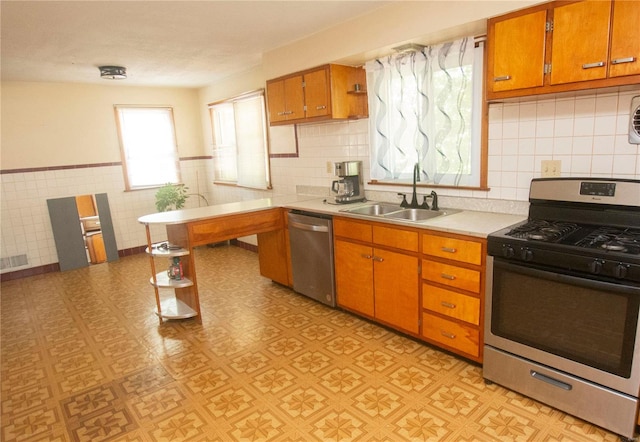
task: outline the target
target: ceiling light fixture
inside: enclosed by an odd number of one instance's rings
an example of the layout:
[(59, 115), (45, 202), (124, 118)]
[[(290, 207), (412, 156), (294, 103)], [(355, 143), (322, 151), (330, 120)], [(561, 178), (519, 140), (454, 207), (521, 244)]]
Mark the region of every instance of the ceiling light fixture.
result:
[(106, 79), (127, 79), (126, 71), (126, 67), (116, 66), (100, 66), (99, 69), (101, 78)]

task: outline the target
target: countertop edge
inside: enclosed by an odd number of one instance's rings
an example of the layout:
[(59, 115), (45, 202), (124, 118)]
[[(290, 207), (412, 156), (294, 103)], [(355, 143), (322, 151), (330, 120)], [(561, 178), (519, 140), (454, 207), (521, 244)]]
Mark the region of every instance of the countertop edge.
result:
[[(347, 206), (328, 203), (326, 198), (315, 196), (293, 195), (221, 204), (191, 209), (187, 209), (151, 214), (138, 218), (138, 222), (142, 224), (182, 224), (196, 222), (208, 219), (236, 214), (248, 213), (276, 208), (282, 208), (336, 216), (366, 221), (377, 222), (395, 226), (437, 231), (480, 238), (485, 238), (493, 232), (525, 220), (526, 216), (488, 212), (462, 210), (457, 213), (417, 223), (409, 221), (393, 220), (349, 213), (340, 211)], [(373, 203), (372, 201), (350, 204), (347, 207), (352, 208)]]

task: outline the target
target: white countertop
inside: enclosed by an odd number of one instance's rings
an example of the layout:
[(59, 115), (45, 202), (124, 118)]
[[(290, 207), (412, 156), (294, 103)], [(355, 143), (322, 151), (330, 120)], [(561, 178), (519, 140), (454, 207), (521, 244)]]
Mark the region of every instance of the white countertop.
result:
[(323, 198), (294, 201), (284, 206), (288, 208), (315, 212), (332, 215), (338, 215), (372, 221), (387, 222), (391, 224), (421, 228), (427, 228), (441, 231), (485, 238), (493, 232), (525, 220), (526, 216), (488, 212), (463, 210), (457, 213), (419, 222), (406, 221), (340, 212), (344, 209), (350, 209), (369, 204), (373, 204), (374, 202), (359, 203), (340, 205), (325, 203)]
[(334, 204), (326, 203), (327, 199), (314, 196), (293, 195), (222, 204), (198, 208), (177, 210), (146, 215), (139, 218), (139, 222), (145, 224), (180, 224), (229, 215), (281, 207), (330, 215), (338, 215), (366, 220), (385, 222), (391, 224), (421, 228), (426, 228), (441, 231), (485, 238), (491, 233), (524, 220), (525, 216), (497, 213), (465, 210), (449, 215), (443, 216), (420, 222), (384, 219), (380, 217), (365, 216), (341, 212), (341, 210), (354, 208), (374, 202), (347, 204)]
[(196, 208), (175, 210), (166, 212), (162, 212), (146, 215), (138, 218), (138, 222), (145, 224), (182, 224), (212, 218), (280, 207), (285, 207), (290, 203), (294, 203), (300, 200), (306, 200), (318, 197), (292, 195), (290, 196), (285, 196), (229, 203), (215, 205)]

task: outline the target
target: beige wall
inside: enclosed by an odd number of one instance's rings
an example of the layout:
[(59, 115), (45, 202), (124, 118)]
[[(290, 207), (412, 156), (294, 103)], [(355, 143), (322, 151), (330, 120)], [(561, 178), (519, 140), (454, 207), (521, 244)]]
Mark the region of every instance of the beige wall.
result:
[(204, 154), (197, 89), (131, 87), (127, 86), (50, 83), (2, 82), (2, 95), (1, 166), (3, 170), (40, 167), (117, 162), (121, 161), (113, 105), (120, 104), (168, 105), (173, 107), (179, 153), (181, 157), (199, 156)]
[(205, 141), (205, 147), (206, 155), (211, 155), (212, 141), (211, 123), (208, 108), (208, 104), (262, 88), (265, 88), (265, 79), (261, 68), (260, 67), (250, 71), (236, 75), (233, 77), (201, 89), (198, 91), (198, 95), (200, 115), (200, 122), (203, 132), (203, 138)]
[(448, 0), (444, 1), (413, 1), (393, 2), (373, 12), (337, 25), (324, 31), (264, 54), (262, 66), (254, 70), (237, 75), (200, 90), (199, 97), (204, 140), (208, 151), (212, 143), (210, 123), (205, 104), (264, 87), (266, 80), (327, 63), (340, 63), (358, 66), (370, 59), (392, 53), (392, 48), (407, 42), (425, 44), (441, 42), (469, 35), (483, 35), (486, 31), (486, 18), (541, 2), (537, 0), (506, 0), (502, 1), (470, 0), (464, 1)]
[(412, 1), (394, 2), (363, 16), (337, 25), (332, 28), (286, 46), (270, 51), (264, 55), (263, 66), (266, 77), (271, 78), (334, 61), (356, 66), (376, 57), (391, 53), (393, 47), (406, 43), (433, 44), (468, 35), (480, 35), (486, 32), (486, 18), (525, 7), (541, 1), (520, 0), (502, 1), (472, 0), (463, 1), (450, 0), (446, 1)]

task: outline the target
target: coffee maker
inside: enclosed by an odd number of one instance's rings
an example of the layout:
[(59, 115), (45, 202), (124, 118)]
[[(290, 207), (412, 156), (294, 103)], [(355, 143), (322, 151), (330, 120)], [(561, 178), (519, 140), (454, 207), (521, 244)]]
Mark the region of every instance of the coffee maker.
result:
[(332, 182), (332, 191), (335, 198), (335, 203), (342, 204), (357, 202), (365, 200), (364, 191), (362, 169), (362, 161), (348, 161), (344, 162), (338, 162), (334, 163), (334, 175), (341, 179)]

